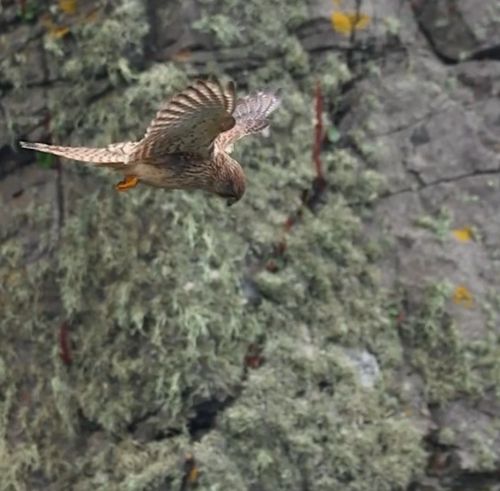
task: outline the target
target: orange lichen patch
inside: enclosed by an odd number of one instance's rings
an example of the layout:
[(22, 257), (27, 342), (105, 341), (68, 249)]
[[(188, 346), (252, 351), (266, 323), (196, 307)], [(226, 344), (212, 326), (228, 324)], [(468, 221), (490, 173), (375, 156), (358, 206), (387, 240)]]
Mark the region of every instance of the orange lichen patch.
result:
[(53, 27), (49, 29), (49, 35), (55, 39), (60, 39), (64, 37), (69, 34), (70, 30), (70, 28), (65, 26), (53, 26)]
[(47, 29), (54, 27), (54, 23), (49, 13), (44, 13), (40, 18), (40, 23)]
[(75, 14), (77, 9), (77, 0), (59, 0), (58, 5), (59, 3), (59, 8), (66, 14), (71, 15)]
[(172, 60), (178, 62), (184, 63), (188, 61), (189, 61), (192, 56), (191, 50), (187, 49), (182, 49), (172, 55)]
[(265, 264), (265, 269), (270, 272), (272, 273), (276, 273), (279, 269), (277, 262), (273, 259), (269, 259)]
[(473, 308), (474, 304), (474, 299), (470, 291), (465, 287), (465, 286), (461, 285), (456, 287), (453, 293), (453, 302), (458, 305), (468, 308)]
[(40, 19), (41, 24), (43, 25), (48, 32), (49, 36), (53, 38), (58, 39), (65, 37), (70, 31), (69, 27), (64, 26), (60, 26), (56, 25), (50, 16), (50, 14), (44, 14)]
[(349, 35), (355, 30), (359, 30), (363, 29), (367, 27), (371, 20), (369, 16), (363, 14), (350, 12), (334, 12), (331, 17), (331, 22), (334, 30), (339, 33), (345, 35)]
[(123, 180), (116, 184), (115, 188), (119, 191), (125, 191), (134, 187), (138, 184), (139, 180), (139, 178), (135, 176), (126, 176)]
[(189, 472), (187, 476), (187, 482), (190, 483), (195, 483), (198, 479), (199, 475), (199, 471), (197, 467), (195, 465)]
[(193, 454), (189, 453), (185, 454), (184, 468), (184, 472), (183, 484), (182, 489), (186, 489), (187, 485), (192, 485), (196, 484), (199, 478), (200, 472), (198, 468), (195, 460)]
[(83, 21), (89, 23), (97, 21), (99, 17), (101, 10), (100, 8), (93, 8), (93, 9), (84, 15)]
[(472, 229), (469, 227), (463, 227), (465, 228), (456, 229), (452, 230), (452, 233), (455, 238), (459, 241), (463, 242), (467, 242), (473, 240), (474, 236)]
[(264, 358), (262, 355), (262, 348), (258, 345), (254, 343), (251, 343), (248, 348), (247, 353), (244, 360), (245, 366), (252, 369), (256, 369), (262, 366), (264, 362)]

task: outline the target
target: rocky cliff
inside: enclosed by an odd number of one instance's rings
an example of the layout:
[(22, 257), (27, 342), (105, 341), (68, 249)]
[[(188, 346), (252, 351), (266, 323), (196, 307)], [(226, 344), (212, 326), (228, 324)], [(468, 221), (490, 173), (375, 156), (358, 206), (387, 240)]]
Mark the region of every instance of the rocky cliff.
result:
[[(493, 0), (331, 0), (219, 1), (62, 0), (51, 2), (2, 0), (0, 14), (0, 490), (226, 490), (377, 491), (498, 490), (500, 451), (500, 319), (500, 218), (500, 6)], [(19, 150), (18, 139), (95, 146), (140, 136), (162, 100), (193, 78), (213, 73), (236, 80), (240, 93), (267, 87), (282, 89), (283, 105), (274, 116), (270, 137), (250, 137), (234, 149), (250, 181), (243, 201), (231, 208), (201, 193), (167, 192), (140, 187), (120, 195), (113, 190), (117, 176)]]

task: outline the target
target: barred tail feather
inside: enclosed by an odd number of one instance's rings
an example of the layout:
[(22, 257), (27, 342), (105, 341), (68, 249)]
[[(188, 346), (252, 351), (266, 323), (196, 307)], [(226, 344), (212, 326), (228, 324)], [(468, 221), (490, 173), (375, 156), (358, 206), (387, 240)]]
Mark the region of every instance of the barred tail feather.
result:
[(249, 95), (237, 101), (236, 107), (233, 114), (237, 122), (259, 121), (264, 122), (269, 115), (280, 105), (281, 99), (279, 91), (274, 92), (270, 91), (262, 91)]
[(235, 126), (229, 130), (220, 134), (217, 139), (216, 144), (227, 152), (231, 153), (233, 143), (239, 139), (245, 136), (257, 133), (265, 133), (270, 123), (267, 117), (281, 104), (281, 98), (279, 92), (265, 91), (261, 91), (242, 98), (237, 101), (235, 109), (232, 114), (236, 122)]
[(69, 147), (45, 144), (41, 143), (33, 143), (20, 141), (21, 147), (51, 154), (74, 160), (93, 163), (111, 167), (119, 167), (125, 164), (126, 156), (123, 152), (113, 151), (108, 148)]

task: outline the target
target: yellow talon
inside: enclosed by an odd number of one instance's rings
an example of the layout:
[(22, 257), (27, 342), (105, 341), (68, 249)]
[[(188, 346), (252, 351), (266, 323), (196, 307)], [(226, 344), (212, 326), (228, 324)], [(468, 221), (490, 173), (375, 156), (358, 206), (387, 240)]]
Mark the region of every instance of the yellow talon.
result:
[(121, 191), (125, 191), (134, 187), (138, 184), (139, 180), (139, 178), (135, 176), (126, 176), (124, 179), (115, 185), (116, 190)]

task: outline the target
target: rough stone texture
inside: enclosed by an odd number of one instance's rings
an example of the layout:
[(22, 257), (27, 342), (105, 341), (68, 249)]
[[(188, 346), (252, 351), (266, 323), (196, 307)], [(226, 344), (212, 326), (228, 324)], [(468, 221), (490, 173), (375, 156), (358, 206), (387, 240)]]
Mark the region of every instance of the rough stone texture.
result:
[(411, 2), (420, 25), (439, 56), (449, 61), (458, 61), (470, 58), (489, 58), (498, 57), (498, 51), (500, 44), (500, 4), (493, 2), (483, 2), (479, 3), (472, 0), (440, 0), (436, 1), (430, 0), (415, 0)]
[[(390, 491), (497, 490), (500, 459), (500, 323), (500, 122), (499, 7), (494, 0), (277, 1), (272, 15), (267, 2), (77, 1), (77, 14), (65, 14), (54, 1), (49, 13), (52, 25), (71, 28), (68, 36), (58, 39), (47, 27), (45, 5), (4, 0), (0, 5), (0, 303), (0, 490), (22, 489), (187, 490), (194, 487), (190, 464), (199, 469), (198, 489)], [(159, 102), (193, 75), (223, 72), (237, 80), (242, 90), (268, 85), (283, 88), (284, 103), (274, 119), (270, 138), (245, 142), (237, 150), (250, 178), (245, 200), (230, 212), (207, 196), (140, 189), (118, 197), (112, 190), (113, 177), (67, 163), (47, 162), (15, 147), (18, 139), (98, 144), (140, 135)], [(328, 189), (288, 233), (286, 253), (278, 254), (284, 221), (300, 206), (302, 190), (311, 187), (315, 81), (320, 81), (325, 97), (324, 120), (326, 136), (321, 153)], [(347, 37), (334, 31), (329, 19), (332, 11), (357, 11), (372, 18), (368, 27)], [(469, 302), (453, 301), (457, 287), (467, 287)], [(461, 242), (452, 231), (470, 228), (471, 240)]]

